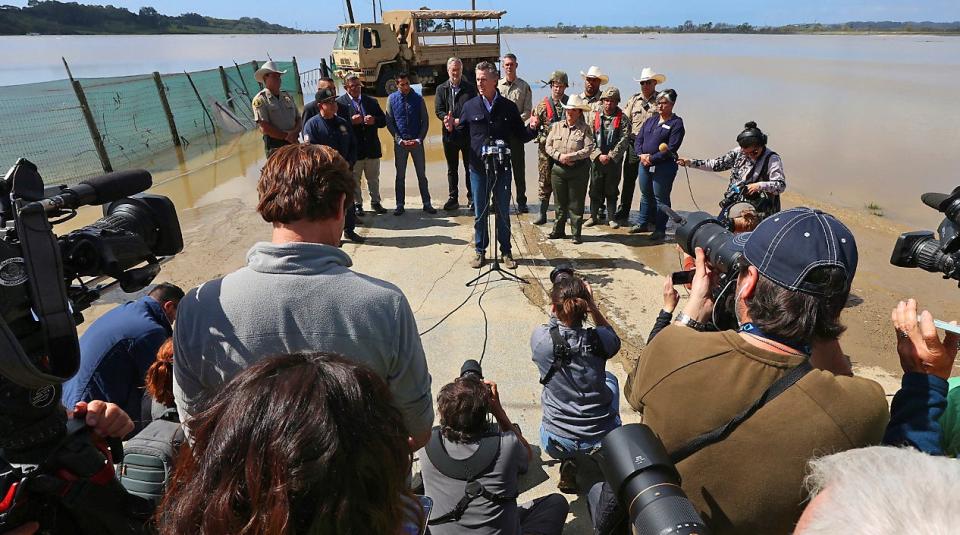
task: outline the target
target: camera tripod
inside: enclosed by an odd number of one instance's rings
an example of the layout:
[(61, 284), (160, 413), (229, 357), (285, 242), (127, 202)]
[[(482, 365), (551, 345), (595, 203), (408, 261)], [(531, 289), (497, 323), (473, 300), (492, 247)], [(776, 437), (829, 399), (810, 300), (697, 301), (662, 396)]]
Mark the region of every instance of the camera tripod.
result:
[[(484, 162), (486, 183), (490, 185), (487, 194), (487, 205), (482, 215), (486, 220), (488, 235), (488, 244), (494, 252), (491, 266), (469, 281), (464, 285), (469, 286), (476, 284), (484, 277), (495, 272), (500, 275), (500, 280), (511, 280), (525, 284), (529, 282), (510, 272), (504, 270), (500, 265), (499, 256), (496, 252), (499, 245), (499, 235), (496, 222), (500, 221), (502, 217), (509, 218), (509, 214), (501, 214), (495, 202), (495, 192), (499, 178), (498, 167), (498, 159), (500, 159), (499, 165), (509, 169), (510, 162), (509, 157), (509, 150), (504, 142), (499, 140), (495, 143), (491, 142), (484, 146), (482, 154)], [(492, 223), (493, 218), (489, 218), (489, 210), (492, 205), (496, 221)], [(491, 223), (494, 228), (491, 234), (490, 230)]]

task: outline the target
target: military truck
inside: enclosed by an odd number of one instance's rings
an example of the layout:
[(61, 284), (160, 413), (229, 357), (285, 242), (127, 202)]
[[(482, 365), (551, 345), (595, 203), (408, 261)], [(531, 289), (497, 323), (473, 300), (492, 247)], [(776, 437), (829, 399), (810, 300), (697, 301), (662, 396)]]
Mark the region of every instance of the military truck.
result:
[(402, 72), (409, 73), (411, 83), (419, 83), (428, 89), (434, 88), (447, 79), (446, 62), (452, 56), (460, 57), (464, 64), (465, 76), (471, 77), (476, 64), (483, 61), (498, 61), (500, 54), (500, 40), (499, 21), (506, 11), (474, 10), (437, 10), (423, 9), (386, 11), (381, 22), (340, 24), (330, 59), (335, 73), (340, 78), (355, 74), (379, 96), (384, 96), (396, 90), (395, 75)]

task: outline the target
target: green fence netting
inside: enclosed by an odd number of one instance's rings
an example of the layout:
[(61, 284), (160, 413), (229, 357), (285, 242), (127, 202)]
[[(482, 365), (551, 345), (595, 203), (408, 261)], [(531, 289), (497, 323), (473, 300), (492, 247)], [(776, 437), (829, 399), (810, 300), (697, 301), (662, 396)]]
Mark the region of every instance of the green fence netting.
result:
[[(35, 162), (48, 184), (63, 183), (69, 184), (105, 172), (94, 140), (76, 93), (68, 79), (51, 82), (0, 87), (0, 112), (7, 120), (6, 128), (0, 131), (0, 168), (7, 169), (21, 156)], [(114, 170), (143, 166), (158, 154), (174, 151), (174, 139), (154, 76), (147, 74), (124, 77), (77, 79), (85, 97), (106, 156)], [(218, 68), (195, 72), (162, 74), (160, 78), (182, 148), (217, 139), (214, 134), (222, 135), (255, 128), (249, 102), (260, 89), (253, 76), (260, 62), (223, 65), (223, 72)], [(279, 68), (287, 71), (281, 87), (295, 96), (299, 91), (294, 63), (277, 61)]]

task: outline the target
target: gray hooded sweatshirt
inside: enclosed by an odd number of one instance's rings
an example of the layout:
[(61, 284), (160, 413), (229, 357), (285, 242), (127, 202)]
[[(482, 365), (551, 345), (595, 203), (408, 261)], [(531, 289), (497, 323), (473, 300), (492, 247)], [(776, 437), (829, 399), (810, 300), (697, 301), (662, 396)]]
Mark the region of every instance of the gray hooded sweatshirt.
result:
[(276, 244), (261, 242), (254, 245), (247, 254), (248, 265), (220, 279), (211, 280), (190, 291), (180, 303), (174, 336), (174, 398), (183, 421), (197, 412), (200, 402), (213, 394), (236, 374), (262, 358), (273, 355), (301, 351), (335, 352), (368, 366), (386, 380), (411, 434), (415, 436), (429, 431), (434, 421), (430, 377), (413, 313), (404, 294), (390, 283), (350, 270), (351, 260), (341, 249), (322, 244), (304, 243)]

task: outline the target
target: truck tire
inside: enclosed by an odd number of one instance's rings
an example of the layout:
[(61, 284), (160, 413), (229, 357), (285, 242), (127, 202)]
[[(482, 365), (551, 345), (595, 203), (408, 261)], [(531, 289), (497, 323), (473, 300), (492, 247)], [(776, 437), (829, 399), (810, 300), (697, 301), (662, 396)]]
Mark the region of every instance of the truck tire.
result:
[(377, 96), (384, 97), (397, 90), (397, 86), (395, 78), (395, 72), (393, 66), (385, 66), (380, 69), (380, 73), (376, 83), (375, 90)]

